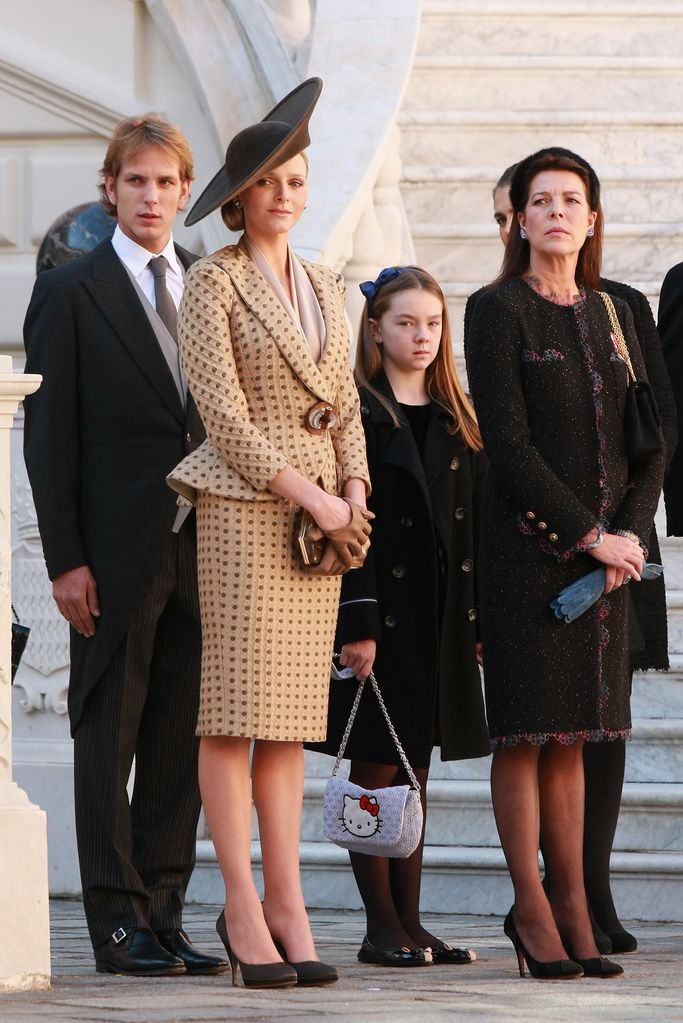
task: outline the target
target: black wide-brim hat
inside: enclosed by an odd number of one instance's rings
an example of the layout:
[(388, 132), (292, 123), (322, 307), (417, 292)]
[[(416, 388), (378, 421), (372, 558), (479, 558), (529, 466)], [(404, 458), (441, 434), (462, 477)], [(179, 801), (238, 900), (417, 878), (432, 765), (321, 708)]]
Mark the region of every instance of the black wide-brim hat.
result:
[(197, 199), (184, 221), (186, 226), (191, 226), (227, 202), (256, 181), (266, 172), (294, 157), (310, 144), (308, 123), (321, 92), (323, 84), (321, 78), (313, 77), (300, 84), (285, 97), (259, 122), (249, 126), (237, 133), (228, 145), (224, 164)]

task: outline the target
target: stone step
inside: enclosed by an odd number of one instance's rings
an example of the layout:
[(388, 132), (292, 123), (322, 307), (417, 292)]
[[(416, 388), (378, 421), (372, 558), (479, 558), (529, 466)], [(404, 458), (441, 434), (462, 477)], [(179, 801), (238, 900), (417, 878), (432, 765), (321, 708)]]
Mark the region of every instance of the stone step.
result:
[[(501, 256), (499, 237), (492, 234), (490, 223), (454, 223), (413, 223), (412, 230), (417, 262), (426, 265), (439, 280), (455, 280), (476, 282), (482, 278), (482, 267), (497, 266)], [(683, 223), (662, 223), (618, 224), (612, 223), (606, 226), (603, 267), (605, 275), (617, 280), (627, 280), (637, 278), (645, 265), (653, 277), (663, 278), (683, 248)]]
[[(502, 852), (499, 848), (448, 846), (426, 846), (424, 856), (421, 907), (424, 912), (491, 914), (504, 915), (512, 903), (512, 888)], [(660, 920), (683, 920), (683, 852), (617, 852), (612, 859), (612, 874), (615, 899), (623, 919)], [(358, 909), (361, 905), (346, 851), (325, 842), (302, 842), (300, 851), (302, 881), (307, 905), (312, 908), (341, 909)], [(197, 843), (197, 862), (187, 893), (187, 901), (221, 904), (226, 896), (212, 842), (203, 839)], [(252, 842), (252, 861), (257, 884), (262, 886), (260, 845)]]
[[(632, 716), (636, 720), (665, 719), (683, 719), (683, 655), (670, 655), (671, 670), (667, 672), (652, 671), (635, 673), (631, 701)], [(679, 667), (673, 667), (677, 662)]]
[(668, 717), (660, 719), (634, 719), (633, 724), (632, 739), (627, 745), (626, 772), (626, 780), (630, 782), (640, 782), (683, 783), (683, 719)]
[(667, 587), (667, 608), (668, 630), (668, 647), (670, 654), (683, 654), (683, 590), (677, 589), (672, 589)]
[[(430, 780), (428, 784), (428, 806), (426, 842), (430, 846), (499, 847), (499, 842), (491, 802), (489, 780), (465, 781)], [(650, 850), (683, 851), (683, 784), (669, 783), (641, 783), (627, 782), (624, 787), (621, 812), (614, 849), (627, 851)], [(306, 782), (301, 836), (303, 841), (323, 841), (321, 825), (325, 779), (313, 779)]]
[(517, 2), (513, 5), (481, 1), (454, 4), (443, 2), (424, 4), (417, 50), (419, 54), (447, 51), (474, 54), (509, 53), (575, 55), (578, 37), (582, 42), (582, 52), (607, 55), (629, 54), (646, 56), (654, 52), (667, 52), (673, 56), (683, 51), (683, 19), (680, 4), (655, 2), (595, 4), (591, 3), (554, 3), (550, 18), (547, 3)]
[(683, 539), (671, 537), (661, 537), (660, 542), (663, 562), (665, 569), (666, 587), (671, 590), (683, 590)]
[[(470, 167), (454, 165), (425, 169), (416, 164), (405, 164), (402, 172), (404, 204), (410, 223), (428, 223), (437, 209), (442, 223), (489, 223), (492, 236), (498, 237), (493, 218), (492, 191), (504, 167), (500, 165)], [(600, 178), (606, 224), (668, 222), (683, 223), (683, 167), (666, 168), (650, 166), (641, 170), (617, 169), (594, 161)], [(587, 156), (583, 148), (581, 154)]]
[(667, 107), (679, 109), (683, 104), (683, 59), (679, 56), (614, 56), (574, 55), (570, 56), (484, 55), (472, 56), (440, 52), (416, 57), (404, 101), (404, 110), (447, 109), (471, 110), (525, 110), (537, 108), (541, 96), (552, 96), (552, 108), (561, 110), (623, 108), (625, 94), (632, 109), (658, 111), (664, 94), (667, 98)]
[(435, 109), (431, 103), (425, 110), (402, 110), (398, 121), (401, 131), (401, 154), (408, 180), (433, 180), (442, 174), (447, 180), (453, 166), (464, 170), (470, 164), (487, 168), (494, 183), (504, 168), (531, 152), (548, 145), (562, 145), (580, 153), (593, 164), (602, 179), (608, 167), (623, 167), (625, 175), (649, 167), (670, 168), (675, 174), (680, 168), (680, 135), (683, 122), (683, 108), (649, 111), (631, 109), (624, 113), (619, 106), (614, 110), (532, 110), (478, 109)]

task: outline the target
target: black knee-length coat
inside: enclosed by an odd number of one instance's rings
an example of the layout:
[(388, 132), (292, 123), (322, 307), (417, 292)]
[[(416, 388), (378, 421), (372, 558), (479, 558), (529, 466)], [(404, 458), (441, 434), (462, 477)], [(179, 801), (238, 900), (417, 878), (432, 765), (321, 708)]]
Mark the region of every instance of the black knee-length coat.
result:
[[(617, 353), (606, 311), (598, 294), (590, 291), (577, 306), (559, 306), (540, 296), (518, 278), (489, 289), (477, 302), (468, 338), (470, 383), (490, 468), (483, 497), (480, 587), (488, 720), (493, 744), (513, 744), (524, 738), (532, 741), (615, 738), (628, 732), (630, 721), (626, 632), (627, 588), (622, 586), (569, 625), (557, 619), (548, 604), (563, 587), (599, 566), (596, 560), (576, 545), (600, 521), (608, 530), (628, 529), (647, 541), (658, 500), (664, 468), (663, 453), (635, 471), (628, 468), (623, 435), (623, 417), (628, 378), (625, 363)], [(614, 301), (638, 378), (646, 373), (628, 306), (616, 297)]]
[[(367, 390), (361, 389), (361, 412), (365, 432), (372, 491), (368, 506), (376, 513), (370, 551), (363, 568), (349, 572), (343, 579), (335, 650), (345, 643), (373, 637), (378, 642), (375, 672), (395, 728), (413, 766), (428, 767), (433, 746), (440, 745), (442, 760), (476, 758), (490, 752), (475, 647), (478, 633), (475, 559), (478, 535), (479, 499), (485, 473), (485, 457), (467, 448), (459, 434), (448, 433), (448, 415), (438, 403), (432, 402), (423, 463), (411, 431), (405, 420), (397, 430), (386, 408)], [(366, 687), (347, 749), (347, 757), (378, 763), (400, 763), (373, 692)], [(331, 683), (328, 742), (310, 747), (336, 755), (356, 690), (356, 682), (352, 680)], [(401, 419), (400, 409), (383, 373), (372, 384), (391, 401)]]
[[(665, 361), (666, 343), (663, 327), (670, 323), (667, 283), (663, 284), (659, 307), (661, 339), (646, 295), (626, 284), (602, 278), (599, 289), (627, 302), (633, 316), (634, 326), (649, 381), (655, 396), (661, 419), (669, 471), (664, 487), (669, 524), (672, 519), (670, 509), (677, 499), (683, 510), (683, 486), (679, 486), (679, 494), (672, 480), (683, 480), (683, 453), (677, 453), (678, 440), (676, 403)], [(632, 670), (667, 670), (669, 666), (665, 580), (662, 576), (629, 590), (630, 611), (634, 612), (629, 625), (629, 663)], [(464, 318), (464, 345), (466, 361), (468, 356), (470, 326), (478, 299), (488, 290), (484, 286), (468, 298)], [(649, 561), (656, 563), (662, 563), (656, 527), (652, 524), (648, 541)], [(678, 400), (683, 408), (683, 394)], [(683, 280), (683, 263), (679, 268)], [(678, 478), (674, 469), (678, 464)], [(683, 533), (683, 524), (678, 530)]]

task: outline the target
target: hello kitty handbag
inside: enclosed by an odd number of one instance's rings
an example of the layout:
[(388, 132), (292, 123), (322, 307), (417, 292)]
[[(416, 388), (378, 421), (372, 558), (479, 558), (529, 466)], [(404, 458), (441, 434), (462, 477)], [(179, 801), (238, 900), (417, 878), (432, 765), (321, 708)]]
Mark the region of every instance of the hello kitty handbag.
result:
[[(371, 672), (367, 680), (360, 681), (332, 774), (326, 785), (323, 807), (323, 836), (346, 850), (383, 857), (406, 858), (416, 849), (422, 833), (423, 815), (420, 797), (420, 786), (409, 763), (390, 719), (375, 677)], [(367, 790), (337, 776), (365, 685), (365, 681), (371, 684), (411, 784)]]

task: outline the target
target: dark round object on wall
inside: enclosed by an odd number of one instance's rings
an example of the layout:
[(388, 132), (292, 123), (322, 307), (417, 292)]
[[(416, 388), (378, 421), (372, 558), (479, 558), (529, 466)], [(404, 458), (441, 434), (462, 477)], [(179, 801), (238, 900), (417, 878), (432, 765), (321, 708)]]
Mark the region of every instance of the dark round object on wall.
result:
[(61, 215), (53, 222), (43, 238), (37, 254), (36, 267), (37, 274), (64, 264), (70, 260), (91, 250), (102, 241), (112, 237), (117, 223), (116, 219), (107, 215), (98, 200), (73, 207)]

